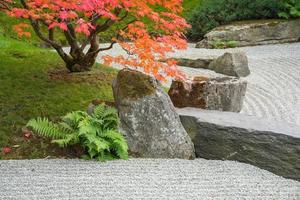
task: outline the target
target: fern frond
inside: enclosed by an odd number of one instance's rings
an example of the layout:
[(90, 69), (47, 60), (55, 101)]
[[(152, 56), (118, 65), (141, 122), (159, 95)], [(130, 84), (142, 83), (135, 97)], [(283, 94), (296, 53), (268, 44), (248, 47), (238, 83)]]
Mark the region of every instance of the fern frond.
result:
[(65, 138), (68, 133), (65, 132), (65, 131), (55, 124), (49, 121), (48, 119), (44, 118), (36, 118), (38, 119), (33, 119), (28, 122), (26, 126), (32, 128), (33, 130), (33, 131), (42, 136), (49, 137), (53, 139), (58, 139)]
[(98, 126), (94, 126), (89, 124), (88, 125), (82, 126), (81, 125), (78, 131), (78, 136), (85, 136), (86, 134), (93, 135), (97, 135), (98, 128), (96, 127)]
[(52, 143), (58, 144), (60, 147), (64, 147), (78, 143), (78, 136), (75, 134), (70, 134), (68, 135), (64, 138), (62, 139), (52, 140)]
[(111, 146), (112, 150), (113, 148), (119, 158), (126, 160), (128, 159), (128, 147), (126, 143), (126, 146), (123, 142), (119, 141), (117, 141), (117, 140), (113, 142)]
[(115, 108), (109, 107), (107, 108), (106, 109), (102, 116), (104, 118), (111, 116), (116, 117), (117, 115), (117, 110)]
[(118, 157), (119, 157), (122, 159), (128, 159), (128, 147), (126, 139), (121, 134), (116, 131), (112, 130), (107, 130), (107, 131), (103, 133), (103, 137), (104, 137), (110, 141), (111, 143), (111, 148), (114, 149)]
[(98, 156), (95, 158), (99, 161), (103, 161), (101, 162), (108, 161), (117, 159), (119, 158), (115, 156), (109, 152), (103, 152), (105, 153), (100, 156)]
[(121, 134), (118, 132), (114, 130), (106, 130), (101, 136), (109, 139), (114, 140), (126, 141), (122, 134)]
[(101, 104), (96, 106), (94, 109), (92, 116), (96, 118), (101, 119), (101, 115), (102, 117), (106, 111), (106, 109), (105, 111), (106, 107), (104, 103)]
[(86, 138), (88, 142), (86, 144), (90, 147), (91, 147), (95, 148), (97, 152), (103, 151), (105, 150), (109, 150), (110, 144), (111, 143), (102, 138), (98, 137), (94, 135), (88, 134), (84, 135), (85, 139)]
[(76, 112), (71, 112), (66, 115), (62, 118), (63, 122), (67, 123), (70, 126), (74, 129), (76, 129), (79, 123), (86, 118), (88, 114), (84, 112), (80, 111), (74, 111)]
[(110, 117), (110, 118), (104, 120), (103, 127), (103, 129), (116, 129), (118, 128), (119, 120), (114, 117)]
[(66, 132), (71, 133), (75, 131), (73, 127), (71, 126), (69, 126), (71, 125), (65, 122), (60, 122), (59, 125), (60, 127), (66, 131)]

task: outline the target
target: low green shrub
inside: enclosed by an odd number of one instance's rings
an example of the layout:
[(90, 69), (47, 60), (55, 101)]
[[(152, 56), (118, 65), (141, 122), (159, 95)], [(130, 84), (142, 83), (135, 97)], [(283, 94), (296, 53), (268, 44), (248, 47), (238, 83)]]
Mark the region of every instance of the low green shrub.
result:
[(203, 0), (199, 6), (187, 17), (188, 22), (192, 25), (192, 28), (188, 31), (187, 36), (190, 40), (195, 41), (203, 38), (206, 33), (212, 29), (220, 25), (226, 24), (233, 21), (244, 20), (269, 19), (299, 17), (299, 0)]
[(213, 48), (218, 49), (233, 48), (237, 47), (239, 43), (238, 41), (231, 40), (227, 41), (223, 41), (219, 40), (218, 41), (214, 41), (212, 44)]
[(33, 119), (28, 122), (27, 126), (32, 129), (38, 134), (45, 137), (50, 137), (53, 143), (55, 143), (62, 147), (64, 147), (79, 144), (85, 149), (89, 156), (86, 158), (101, 160), (101, 161), (117, 159), (117, 158), (126, 159), (129, 157), (127, 152), (128, 148), (127, 143), (123, 136), (119, 133), (117, 128), (119, 121), (116, 109), (107, 106), (103, 104), (95, 107), (93, 114), (89, 115), (87, 112), (77, 111), (69, 113), (63, 117), (61, 122), (57, 123), (54, 123), (45, 118), (41, 118)]

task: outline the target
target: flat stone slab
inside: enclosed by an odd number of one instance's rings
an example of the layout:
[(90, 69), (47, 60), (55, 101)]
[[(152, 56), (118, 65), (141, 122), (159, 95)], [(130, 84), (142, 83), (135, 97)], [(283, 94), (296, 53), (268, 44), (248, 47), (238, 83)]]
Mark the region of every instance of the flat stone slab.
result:
[(194, 142), (196, 154), (199, 157), (209, 159), (234, 160), (251, 164), (270, 171), (276, 174), (289, 178), (300, 180), (300, 127), (296, 125), (282, 122), (273, 121), (269, 121), (251, 116), (228, 112), (211, 111), (192, 108), (177, 109), (180, 116), (182, 123)]
[(250, 46), (259, 45), (274, 44), (292, 42), (298, 42), (300, 38), (300, 19), (288, 20), (274, 20), (262, 20), (246, 21), (236, 22), (231, 24), (218, 27), (212, 30), (204, 36), (203, 40), (197, 43), (196, 48), (216, 48), (218, 42), (223, 42), (234, 41), (236, 47)]
[(287, 179), (277, 176), (269, 172), (250, 165), (231, 161), (214, 161), (202, 159), (190, 160), (168, 159), (131, 159), (127, 161), (120, 160), (109, 162), (99, 162), (93, 161), (57, 159), (53, 160), (8, 160), (0, 161), (0, 199), (70, 199), (74, 200), (81, 199), (184, 199), (222, 199), (254, 199), (295, 200), (300, 198), (300, 182)]

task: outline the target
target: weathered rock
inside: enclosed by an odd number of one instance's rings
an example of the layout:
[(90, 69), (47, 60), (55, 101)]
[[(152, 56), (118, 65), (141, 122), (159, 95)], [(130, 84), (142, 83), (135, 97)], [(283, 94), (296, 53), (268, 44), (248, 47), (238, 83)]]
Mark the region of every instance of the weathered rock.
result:
[(126, 69), (119, 71), (118, 75), (113, 84), (113, 91), (120, 118), (120, 131), (126, 136), (130, 152), (135, 155), (142, 157), (155, 158), (175, 158), (192, 159), (195, 157), (193, 144), (190, 138), (181, 124), (180, 119), (170, 99), (161, 87), (160, 83), (151, 77), (137, 71)]
[(189, 108), (177, 109), (180, 116), (182, 123), (194, 142), (197, 157), (209, 159), (234, 160), (254, 165), (272, 172), (283, 177), (300, 180), (300, 127), (295, 125), (281, 122), (269, 121), (251, 116), (227, 112), (211, 111)]
[(284, 20), (265, 20), (247, 21), (243, 21), (236, 23), (215, 28), (204, 36), (204, 39), (197, 44), (195, 48), (214, 48), (217, 42), (235, 41), (237, 47), (259, 45), (274, 44), (291, 42), (295, 42), (299, 41), (300, 37), (300, 19), (296, 19), (288, 21)]
[(248, 65), (248, 59), (245, 52), (236, 52), (234, 53), (226, 53), (223, 55), (214, 60), (210, 63), (209, 68), (210, 69), (218, 73), (219, 73), (231, 76), (241, 77), (245, 77), (249, 75), (250, 71)]
[(169, 95), (175, 107), (183, 108), (184, 107), (193, 107), (211, 110), (229, 111), (236, 112), (240, 112), (242, 108), (247, 86), (247, 82), (233, 77), (214, 78), (210, 79), (203, 77), (196, 78), (192, 81), (187, 82), (181, 81), (173, 81), (171, 87), (169, 91)]
[(182, 66), (184, 66), (194, 68), (199, 68), (208, 69), (209, 67), (209, 65), (214, 59), (210, 57), (208, 58), (200, 58), (196, 59), (180, 58), (175, 58), (176, 62), (177, 60), (177, 65)]

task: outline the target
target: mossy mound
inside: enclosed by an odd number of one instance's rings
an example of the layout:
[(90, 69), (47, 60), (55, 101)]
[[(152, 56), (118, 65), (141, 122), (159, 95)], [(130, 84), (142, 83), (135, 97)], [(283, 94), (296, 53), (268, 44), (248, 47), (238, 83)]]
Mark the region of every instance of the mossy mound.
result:
[(152, 94), (155, 92), (156, 88), (154, 81), (155, 81), (153, 78), (141, 72), (133, 70), (126, 69), (119, 71), (117, 78), (118, 90), (118, 94), (120, 98), (132, 99), (135, 100)]

